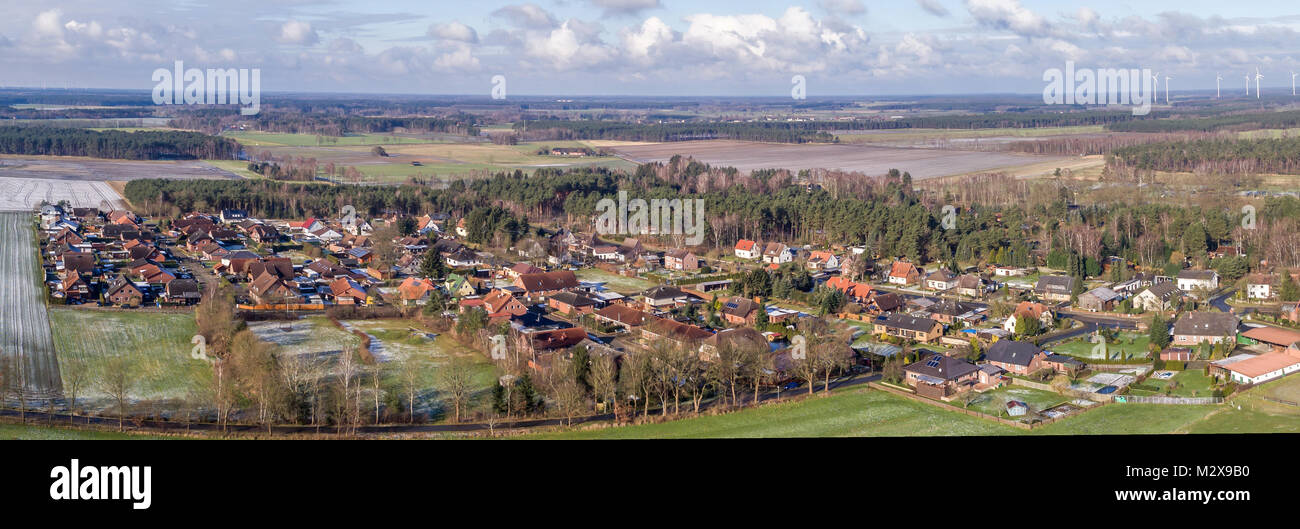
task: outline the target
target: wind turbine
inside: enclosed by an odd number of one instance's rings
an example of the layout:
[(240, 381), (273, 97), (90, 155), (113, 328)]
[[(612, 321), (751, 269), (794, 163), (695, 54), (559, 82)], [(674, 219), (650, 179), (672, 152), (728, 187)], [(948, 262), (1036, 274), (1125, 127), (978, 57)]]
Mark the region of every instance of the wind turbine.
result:
[(1170, 102), (1169, 97), (1169, 81), (1173, 78), (1167, 75), (1165, 77), (1165, 90), (1166, 102), (1167, 106)]
[(1257, 66), (1257, 72), (1255, 77), (1256, 87), (1256, 91), (1257, 99), (1261, 98), (1260, 97), (1260, 81), (1263, 77)]
[(1220, 74), (1216, 73), (1216, 99), (1220, 98), (1221, 96), (1220, 83), (1223, 79)]
[(1249, 93), (1249, 88), (1251, 77), (1248, 75), (1245, 76), (1246, 84), (1246, 94), (1248, 97)]
[(1153, 81), (1153, 85), (1152, 89), (1153, 93), (1153, 103), (1158, 103), (1158, 93), (1160, 81), (1159, 76), (1161, 75), (1157, 72), (1152, 75)]
[(1300, 75), (1295, 72), (1292, 72), (1291, 76), (1292, 80), (1293, 90), (1293, 96), (1297, 96), (1296, 89), (1296, 79), (1298, 75)]

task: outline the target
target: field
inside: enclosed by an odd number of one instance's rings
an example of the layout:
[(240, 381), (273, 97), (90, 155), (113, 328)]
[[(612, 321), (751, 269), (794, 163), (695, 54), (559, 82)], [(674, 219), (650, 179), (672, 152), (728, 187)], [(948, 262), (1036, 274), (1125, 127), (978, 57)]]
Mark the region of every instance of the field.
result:
[[(50, 322), (53, 329), (61, 366), (65, 371), (70, 359), (77, 358), (84, 360), (93, 381), (93, 374), (102, 372), (106, 359), (118, 355), (127, 355), (136, 371), (138, 383), (132, 393), (133, 401), (159, 401), (184, 398), (191, 389), (212, 375), (206, 362), (191, 358), (192, 337), (197, 333), (193, 315), (134, 311), (114, 311), (83, 309), (55, 308), (50, 311)], [(82, 397), (88, 398), (91, 405), (106, 406), (105, 395), (92, 385), (83, 390)]]
[(536, 436), (542, 438), (565, 439), (669, 438), (751, 438), (774, 437), (871, 437), (1000, 435), (1021, 433), (1018, 429), (935, 407), (880, 391), (855, 389), (791, 403), (776, 404), (728, 414), (685, 419), (662, 423), (558, 433)]
[(1055, 164), (1068, 158), (1024, 155), (1008, 153), (886, 147), (881, 146), (842, 144), (778, 144), (721, 140), (708, 140), (614, 147), (615, 151), (636, 162), (666, 161), (674, 155), (690, 156), (709, 165), (734, 167), (742, 172), (770, 168), (783, 168), (794, 170), (822, 168), (861, 172), (868, 175), (882, 175), (894, 168), (910, 172), (915, 179), (932, 178), (1037, 164)]
[[(512, 145), (499, 145), (488, 142), (452, 142), (412, 136), (371, 134), (341, 137), (334, 143), (324, 136), (319, 143), (316, 135), (248, 132), (226, 134), (246, 145), (279, 157), (315, 158), (321, 167), (330, 162), (340, 167), (354, 167), (361, 173), (364, 182), (393, 183), (414, 177), (424, 179), (443, 178), (481, 173), (519, 170), (530, 173), (539, 168), (552, 167), (562, 168), (590, 166), (632, 168), (633, 164), (612, 156), (569, 158), (537, 154), (538, 150), (544, 148), (587, 146), (584, 142), (568, 141), (553, 141)], [(252, 173), (236, 171), (242, 167), (213, 163), (245, 177)], [(383, 147), (388, 156), (376, 156), (370, 152), (375, 145)]]
[(33, 217), (20, 213), (0, 213), (0, 285), (5, 293), (0, 303), (0, 357), (11, 365), (22, 365), (24, 394), (33, 397), (56, 396), (61, 393), (61, 381), (58, 362), (47, 314), (45, 300), (44, 273), (40, 266), (34, 240)]
[(48, 179), (0, 177), (0, 211), (20, 211), (33, 212), (38, 209), (42, 201), (55, 204), (65, 200), (73, 207), (99, 207), (102, 202), (106, 201), (114, 207), (121, 207), (125, 204), (120, 194), (107, 183), (100, 181), (73, 181)]
[(977, 145), (1006, 142), (1045, 137), (1084, 134), (1093, 134), (1106, 132), (1101, 125), (1091, 126), (974, 129), (914, 129), (851, 131), (836, 131), (836, 136), (841, 143), (874, 144), (893, 146), (924, 146), (942, 142), (949, 146), (957, 147), (964, 144)]
[(632, 277), (627, 277), (594, 268), (585, 268), (579, 270), (575, 273), (580, 281), (605, 282), (608, 289), (621, 293), (639, 293), (658, 284), (644, 279)]
[(1152, 391), (1135, 388), (1130, 388), (1130, 394), (1137, 395), (1166, 395), (1165, 391), (1172, 381), (1179, 385), (1168, 394), (1177, 397), (1202, 397), (1211, 396), (1213, 392), (1213, 379), (1205, 375), (1203, 371), (1196, 369), (1176, 372), (1170, 380), (1163, 380), (1152, 377), (1148, 377), (1142, 386), (1154, 387), (1157, 391)]
[(172, 438), (135, 434), (74, 429), (30, 424), (26, 425), (16, 424), (0, 424), (0, 440), (115, 440), (168, 439)]
[(221, 179), (236, 178), (233, 174), (198, 160), (167, 161), (111, 160), (81, 157), (0, 155), (0, 177), (9, 177), (62, 180), (109, 181), (125, 181), (144, 178), (201, 179)]

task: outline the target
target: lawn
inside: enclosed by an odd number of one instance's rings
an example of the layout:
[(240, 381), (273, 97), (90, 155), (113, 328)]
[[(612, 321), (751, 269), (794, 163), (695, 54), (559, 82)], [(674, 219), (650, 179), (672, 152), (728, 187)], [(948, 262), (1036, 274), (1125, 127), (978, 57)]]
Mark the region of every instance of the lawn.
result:
[(1203, 419), (1184, 429), (1189, 433), (1300, 433), (1300, 418), (1295, 415), (1272, 413), (1257, 409), (1253, 409), (1243, 405), (1242, 409), (1238, 410), (1234, 407), (1219, 407), (1216, 413), (1210, 414)]
[[(115, 355), (126, 355), (137, 372), (138, 383), (132, 394), (136, 400), (159, 400), (184, 398), (194, 383), (212, 375), (206, 362), (191, 358), (192, 337), (197, 333), (193, 315), (136, 311), (113, 311), (61, 308), (51, 308), (50, 319), (61, 370), (66, 371), (70, 357), (86, 360), (91, 380), (100, 372), (105, 360)], [(106, 397), (91, 384), (82, 395), (98, 401)]]
[(203, 160), (209, 165), (227, 171), (244, 178), (253, 179), (260, 179), (264, 177), (247, 169), (248, 162), (239, 160)]
[(150, 436), (139, 434), (134, 434), (65, 428), (41, 425), (0, 424), (0, 440), (112, 440), (173, 439), (169, 437)]
[(1168, 395), (1179, 397), (1201, 397), (1212, 396), (1213, 390), (1213, 378), (1205, 375), (1203, 370), (1195, 369), (1177, 372), (1170, 380), (1162, 380), (1149, 376), (1141, 386), (1157, 388), (1153, 391), (1135, 388), (1130, 388), (1130, 394), (1137, 395), (1165, 395), (1167, 387), (1173, 382), (1177, 382), (1177, 386)]
[(574, 272), (580, 281), (605, 282), (607, 288), (624, 294), (631, 293), (638, 293), (658, 285), (655, 282), (639, 278), (623, 276), (595, 268), (585, 268)]
[(683, 438), (838, 437), (1005, 435), (1022, 433), (1016, 428), (942, 409), (888, 393), (857, 388), (796, 402), (775, 404), (728, 414), (684, 419), (663, 423), (545, 434), (531, 437), (559, 439)]
[[(1132, 356), (1133, 361), (1142, 361), (1148, 359), (1149, 355), (1148, 351), (1149, 337), (1143, 334), (1133, 333), (1120, 333), (1118, 341), (1107, 343), (1106, 348), (1106, 356), (1111, 359), (1126, 358)], [(1078, 358), (1091, 359), (1101, 358), (1093, 352), (1099, 344), (1090, 342), (1091, 335), (1084, 335), (1083, 337), (1071, 339), (1064, 342), (1050, 344), (1047, 349), (1054, 353), (1070, 355)]]
[(1018, 400), (1027, 404), (1032, 412), (1039, 412), (1061, 403), (1072, 400), (1056, 393), (1025, 387), (1011, 386), (992, 390), (979, 395), (976, 400), (970, 405), (970, 409), (991, 415), (1011, 420), (1017, 420), (1018, 418), (1007, 415), (1005, 405), (1009, 400)]
[(1199, 405), (1121, 404), (1112, 404), (1095, 408), (1042, 427), (1033, 429), (1030, 433), (1042, 435), (1102, 435), (1133, 434), (1162, 434), (1180, 431), (1213, 413), (1220, 406)]

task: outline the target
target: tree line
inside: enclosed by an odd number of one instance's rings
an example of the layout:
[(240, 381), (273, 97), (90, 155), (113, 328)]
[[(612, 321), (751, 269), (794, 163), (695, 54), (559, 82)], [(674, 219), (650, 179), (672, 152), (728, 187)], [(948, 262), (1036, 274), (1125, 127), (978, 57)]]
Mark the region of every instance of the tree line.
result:
[(34, 155), (79, 156), (102, 158), (142, 160), (175, 159), (234, 159), (240, 150), (239, 144), (233, 139), (216, 137), (196, 132), (172, 131), (143, 131), (131, 132), (115, 130), (96, 131), (85, 129), (38, 126), (24, 127), (0, 126), (0, 153)]
[(1107, 158), (1108, 165), (1146, 170), (1188, 172), (1207, 172), (1233, 174), (1256, 174), (1263, 173), (1300, 174), (1300, 138), (1237, 139), (1218, 138), (1189, 141), (1176, 141), (1152, 143), (1119, 148), (1111, 152)]

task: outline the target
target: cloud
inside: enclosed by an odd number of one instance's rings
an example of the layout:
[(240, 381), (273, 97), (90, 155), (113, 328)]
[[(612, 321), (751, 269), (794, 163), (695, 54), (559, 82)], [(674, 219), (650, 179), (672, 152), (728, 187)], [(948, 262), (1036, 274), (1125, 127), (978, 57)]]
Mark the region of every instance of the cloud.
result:
[(965, 4), (969, 12), (980, 25), (996, 29), (1008, 30), (1022, 36), (1035, 37), (1047, 36), (1051, 29), (1051, 25), (1045, 18), (1022, 6), (1019, 0), (966, 0)]
[(925, 11), (933, 15), (941, 17), (945, 17), (950, 14), (949, 10), (937, 0), (916, 0), (918, 5)]
[(854, 16), (864, 14), (867, 10), (862, 0), (819, 0), (819, 6), (833, 14), (850, 16)]
[(629, 15), (635, 15), (647, 10), (663, 8), (660, 0), (589, 0), (590, 5), (604, 9), (604, 16)]
[(310, 23), (297, 20), (289, 20), (282, 25), (277, 40), (281, 43), (303, 45), (315, 45), (319, 40), (319, 36)]
[(557, 22), (553, 15), (535, 4), (524, 4), (503, 7), (491, 12), (491, 16), (504, 19), (517, 27), (537, 29), (548, 29), (556, 26)]
[(642, 64), (648, 63), (658, 56), (678, 38), (674, 31), (665, 23), (657, 17), (649, 17), (636, 29), (628, 28), (624, 30), (622, 37), (623, 49), (628, 58)]
[(430, 25), (427, 31), (428, 36), (441, 40), (448, 40), (474, 44), (479, 42), (477, 33), (474, 28), (454, 20), (453, 22), (442, 23)]

